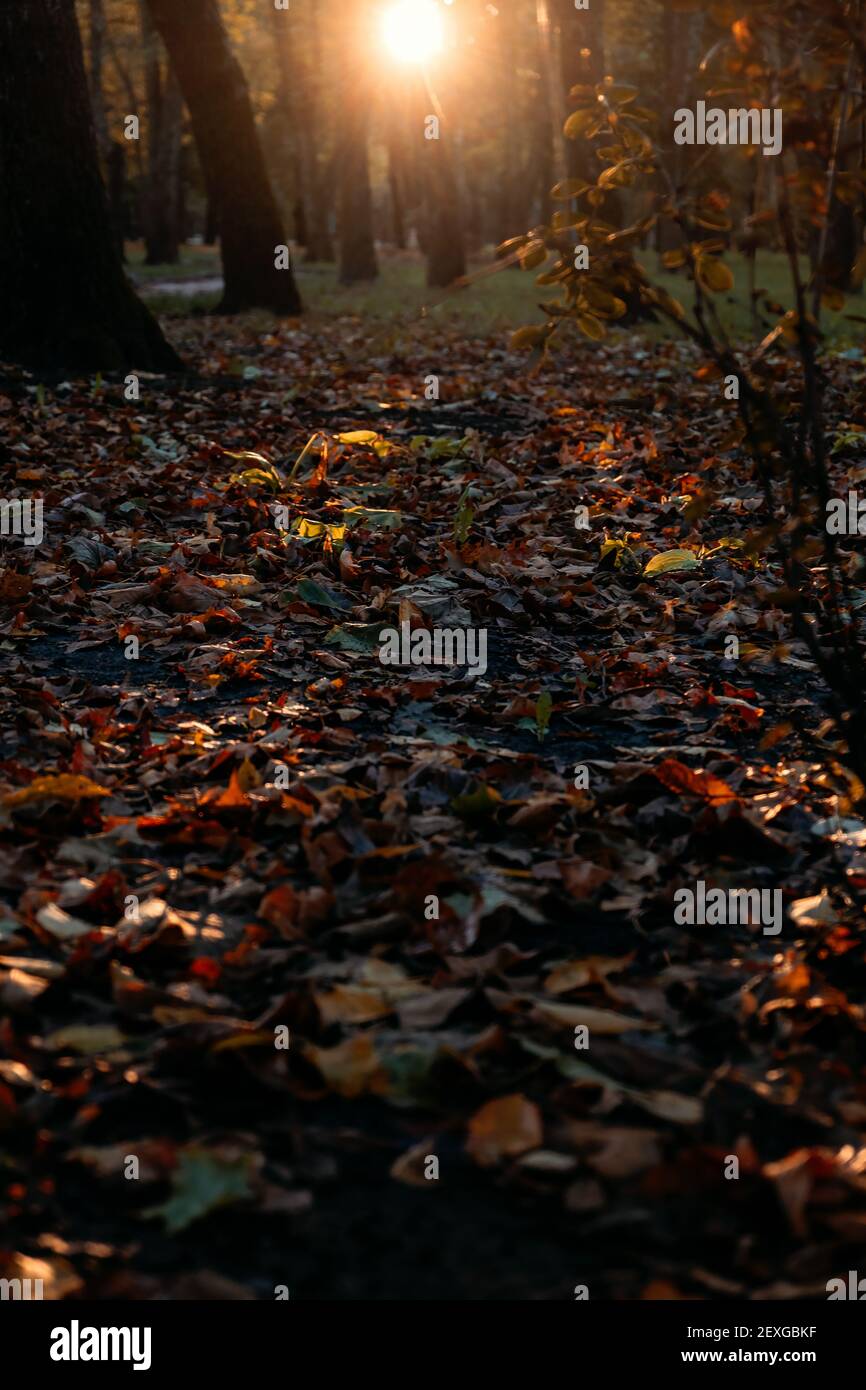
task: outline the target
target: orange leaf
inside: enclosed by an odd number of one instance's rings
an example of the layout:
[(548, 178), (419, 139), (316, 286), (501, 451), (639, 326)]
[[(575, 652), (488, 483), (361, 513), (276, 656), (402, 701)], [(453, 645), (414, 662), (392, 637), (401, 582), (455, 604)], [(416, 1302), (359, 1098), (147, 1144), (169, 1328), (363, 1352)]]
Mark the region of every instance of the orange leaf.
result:
[(472, 1116), (469, 1125), (468, 1151), (479, 1165), (488, 1167), (504, 1157), (515, 1157), (541, 1145), (543, 1137), (541, 1116), (538, 1107), (523, 1095), (518, 1093), (490, 1101)]
[(282, 883), (266, 893), (259, 904), (258, 916), (275, 928), (282, 936), (293, 937), (299, 935), (295, 926), (298, 911), (298, 900), (296, 892), (289, 883)]
[(655, 770), (655, 776), (667, 789), (681, 795), (691, 795), (700, 797), (712, 805), (716, 805), (737, 799), (737, 795), (726, 782), (710, 773), (693, 769), (674, 759), (665, 759)]

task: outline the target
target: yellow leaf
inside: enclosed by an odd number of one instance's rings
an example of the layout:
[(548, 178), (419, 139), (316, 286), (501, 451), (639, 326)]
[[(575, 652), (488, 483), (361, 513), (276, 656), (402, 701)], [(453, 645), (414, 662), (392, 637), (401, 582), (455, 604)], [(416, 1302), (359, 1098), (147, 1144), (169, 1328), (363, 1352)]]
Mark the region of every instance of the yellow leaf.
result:
[(562, 131), (567, 139), (577, 139), (586, 134), (592, 126), (598, 124), (600, 117), (599, 107), (596, 106), (574, 111), (566, 120)]
[(551, 197), (556, 200), (566, 200), (579, 195), (589, 187), (586, 181), (578, 178), (567, 178), (557, 183), (551, 192)]
[(539, 344), (545, 335), (545, 329), (540, 326), (525, 326), (515, 331), (512, 335), (510, 341), (510, 348), (516, 350), (535, 346)]
[(332, 1090), (347, 1098), (354, 1098), (368, 1090), (380, 1089), (383, 1076), (373, 1039), (369, 1032), (358, 1035), (334, 1047), (324, 1049), (310, 1045), (303, 1049)]
[(584, 297), (593, 314), (605, 318), (617, 318), (625, 314), (627, 307), (624, 301), (596, 285), (588, 284), (584, 290)]
[(537, 1000), (531, 1017), (556, 1027), (567, 1027), (586, 1026), (591, 1032), (600, 1036), (615, 1035), (631, 1031), (653, 1029), (656, 1025), (643, 1020), (626, 1016), (610, 1010), (578, 1004), (557, 1003), (544, 1000)]
[(697, 277), (703, 287), (711, 292), (725, 292), (734, 288), (734, 276), (729, 267), (722, 262), (710, 256), (698, 256), (696, 262), (696, 271)]
[(604, 327), (600, 320), (592, 315), (587, 313), (582, 313), (577, 316), (577, 322), (578, 326), (585, 336), (594, 340), (598, 340), (602, 339), (606, 336)]
[(379, 437), (375, 431), (363, 430), (359, 430), (335, 435), (336, 441), (346, 444), (373, 444)]
[(239, 787), (242, 792), (247, 793), (250, 789), (261, 785), (263, 779), (249, 758), (247, 757), (243, 761), (237, 771), (237, 782)]
[(544, 263), (548, 254), (547, 249), (543, 242), (536, 240), (529, 243), (520, 253), (519, 260), (521, 269), (530, 270)]
[(274, 1031), (244, 1030), (221, 1039), (211, 1046), (210, 1051), (214, 1053), (229, 1051), (252, 1047), (274, 1047)]
[(73, 1051), (87, 1056), (113, 1051), (123, 1046), (125, 1039), (123, 1034), (113, 1025), (70, 1025), (51, 1034), (44, 1039), (44, 1046), (53, 1051)]
[(688, 549), (674, 549), (656, 555), (649, 561), (644, 570), (644, 577), (650, 577), (671, 572), (693, 570), (699, 567), (700, 562), (694, 552)]
[(351, 985), (337, 985), (327, 993), (314, 993), (314, 998), (323, 1024), (327, 1026), (334, 1022), (356, 1024), (370, 1022), (388, 1015), (393, 1010), (379, 991)]
[(547, 993), (557, 995), (569, 992), (605, 977), (609, 974), (624, 970), (632, 962), (633, 954), (620, 957), (591, 956), (581, 960), (565, 962), (555, 967), (544, 981), (544, 988)]
[(111, 794), (109, 789), (101, 786), (85, 776), (72, 774), (38, 776), (26, 787), (6, 795), (3, 799), (4, 804), (8, 806), (25, 805), (35, 801), (48, 800), (75, 801), (86, 798), (100, 798)]

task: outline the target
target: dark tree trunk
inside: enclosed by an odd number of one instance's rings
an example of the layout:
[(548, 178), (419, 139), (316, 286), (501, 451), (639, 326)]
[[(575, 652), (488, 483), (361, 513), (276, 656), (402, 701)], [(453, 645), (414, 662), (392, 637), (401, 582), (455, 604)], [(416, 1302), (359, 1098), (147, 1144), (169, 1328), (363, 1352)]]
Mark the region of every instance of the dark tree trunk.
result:
[(342, 86), (338, 173), (339, 282), (344, 285), (376, 279), (378, 272), (372, 226), (372, 207), (368, 161), (368, 135), (370, 94), (361, 78), (355, 55), (362, 47), (368, 15), (366, 0), (353, 0), (344, 38), (344, 80)]
[(128, 226), (128, 211), (126, 201), (126, 152), (122, 141), (113, 141), (107, 157), (108, 179), (108, 190), (111, 224), (115, 243), (121, 260), (125, 261), (125, 242)]
[(181, 118), (179, 134), (179, 143), (175, 189), (175, 214), (178, 237), (181, 243), (185, 243), (189, 235), (189, 221), (187, 201), (188, 163), (189, 149), (184, 140), (184, 123)]
[(296, 239), (305, 249), (305, 261), (333, 261), (334, 253), (328, 223), (328, 211), (319, 162), (319, 53), (318, 10), (314, 7), (306, 25), (312, 22), (312, 39), (315, 63), (310, 63), (296, 30), (291, 30), (292, 18), (291, 11), (272, 11), (278, 66), (278, 103), (286, 125), (301, 213), (295, 212)]
[[(561, 75), (567, 112), (574, 110), (574, 102), (568, 95), (574, 85), (594, 86), (603, 80), (604, 72), (604, 45), (603, 40), (604, 0), (591, 0), (588, 10), (576, 10), (572, 0), (557, 0), (557, 13), (559, 18)], [(593, 144), (585, 140), (565, 140), (567, 176), (583, 178), (594, 184), (602, 166), (595, 157)]]
[(208, 193), (205, 220), (204, 243), (208, 245), (215, 245), (219, 235), (219, 210), (215, 198), (212, 193)]
[(182, 365), (151, 314), (135, 296), (124, 276), (113, 235), (105, 190), (101, 180), (80, 35), (73, 7), (65, 0), (28, 0), (22, 4), (0, 4), (0, 358), (33, 366), (94, 370), (132, 367), (174, 371)]
[(438, 138), (427, 138), (428, 118), (436, 113), (430, 109), (435, 104), (432, 95), (422, 82), (418, 85), (415, 106), (418, 124), (417, 137), (424, 147), (422, 151), (426, 224), (427, 284), (432, 287), (446, 287), (466, 273), (465, 251), (459, 190), (454, 161), (454, 142), (452, 133), (441, 111), (438, 115)]
[(219, 206), (225, 288), (218, 312), (233, 313), (260, 306), (284, 314), (298, 314), (302, 307), (292, 270), (276, 268), (276, 247), (286, 244), (285, 232), (267, 172), (255, 124), (246, 79), (233, 53), (215, 0), (148, 0), (153, 20), (165, 44), (189, 110), (208, 189)]
[(147, 266), (179, 261), (179, 235), (177, 221), (177, 186), (179, 170), (183, 102), (179, 85), (170, 64), (164, 77), (162, 67), (162, 46), (153, 25), (146, 2), (141, 0), (142, 35), (145, 61), (145, 76), (148, 112), (147, 125), (147, 183), (143, 201)]
[(392, 130), (388, 147), (388, 174), (391, 208), (393, 244), (400, 250), (405, 250), (407, 245), (404, 209), (404, 164), (399, 132)]
[(106, 19), (104, 5), (104, 0), (90, 0), (89, 9), (89, 38), (90, 84), (91, 102), (98, 150), (101, 160), (107, 160), (110, 148), (110, 144), (103, 86), (103, 68), (106, 34)]
[(433, 150), (429, 157), (428, 206), (428, 224), (429, 228), (427, 282), (430, 287), (446, 287), (466, 273), (466, 266), (461, 213), (457, 183), (449, 146), (444, 137), (430, 143)]
[[(520, 165), (520, 131), (522, 124), (516, 104), (518, 83), (507, 77), (500, 84), (500, 122), (502, 133), (502, 164), (499, 172), (496, 240), (500, 242), (526, 231), (527, 222), (524, 195), (525, 186)], [(513, 74), (518, 66), (518, 13), (513, 5), (501, 10), (498, 21), (500, 48), (500, 69), (503, 74)]]

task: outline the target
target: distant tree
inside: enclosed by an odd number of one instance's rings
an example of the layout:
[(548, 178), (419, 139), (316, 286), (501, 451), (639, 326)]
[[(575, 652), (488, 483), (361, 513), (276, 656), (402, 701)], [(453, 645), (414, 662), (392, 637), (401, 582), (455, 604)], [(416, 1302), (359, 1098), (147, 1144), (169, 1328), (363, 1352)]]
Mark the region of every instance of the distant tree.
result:
[(101, 159), (108, 160), (110, 148), (103, 82), (103, 66), (107, 25), (104, 4), (104, 0), (89, 0), (89, 77), (92, 108), (98, 148)]
[(378, 271), (373, 235), (372, 210), (368, 155), (370, 100), (364, 57), (368, 43), (370, 12), (367, 0), (341, 0), (347, 11), (343, 41), (343, 71), (338, 158), (338, 210), (339, 280), (342, 285), (375, 279)]
[(297, 314), (303, 309), (292, 271), (276, 267), (276, 248), (286, 243), (284, 227), (266, 169), (244, 74), (232, 51), (216, 0), (148, 0), (150, 11), (174, 66), (191, 119), (209, 195), (218, 209), (225, 289), (218, 311), (232, 313), (260, 306), (282, 314)]
[(0, 358), (39, 368), (117, 369), (129, 366), (157, 370), (176, 370), (182, 365), (151, 314), (135, 296), (124, 275), (113, 232), (100, 171), (80, 35), (74, 8), (64, 0), (30, 0), (0, 7)]
[[(561, 75), (567, 110), (573, 109), (572, 88), (582, 85), (593, 87), (604, 77), (604, 0), (593, 0), (586, 10), (577, 10), (572, 0), (556, 0), (559, 25)], [(567, 172), (570, 177), (582, 177), (594, 182), (598, 169), (598, 162), (594, 157), (594, 151), (586, 142), (566, 141), (566, 160)]]
[(299, 42), (298, 27), (292, 11), (273, 9), (272, 22), (277, 57), (279, 109), (288, 132), (298, 186), (299, 215), (295, 218), (303, 227), (303, 236), (298, 232), (298, 238), (305, 247), (305, 259), (309, 261), (333, 261), (334, 253), (328, 222), (328, 200), (319, 157), (321, 141), (319, 89), (320, 81), (319, 64), (321, 60), (317, 6), (313, 4), (304, 21), (305, 28), (311, 31), (312, 61), (309, 52)]
[(466, 273), (466, 262), (459, 190), (454, 163), (453, 148), (447, 126), (442, 122), (438, 139), (429, 142), (425, 163), (427, 214), (427, 232), (426, 245), (428, 286), (445, 287)]
[(144, 223), (147, 265), (175, 263), (179, 260), (178, 189), (180, 171), (183, 101), (178, 81), (170, 64), (163, 70), (161, 45), (145, 0), (140, 0), (142, 37), (148, 110), (147, 132), (147, 180), (144, 199)]

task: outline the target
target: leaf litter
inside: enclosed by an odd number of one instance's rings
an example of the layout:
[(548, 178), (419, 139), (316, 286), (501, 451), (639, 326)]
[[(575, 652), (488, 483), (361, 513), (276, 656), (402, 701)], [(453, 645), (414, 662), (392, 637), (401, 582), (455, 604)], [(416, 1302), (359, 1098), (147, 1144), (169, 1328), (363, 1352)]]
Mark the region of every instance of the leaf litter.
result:
[[(678, 345), (595, 344), (525, 377), (523, 359), (497, 339), (462, 339), (446, 326), (398, 327), (371, 349), (368, 329), (348, 319), (333, 331), (188, 321), (185, 352), (201, 373), (176, 385), (149, 378), (139, 403), (74, 380), (40, 392), (14, 373), (0, 387), (5, 495), (41, 482), (47, 539), (39, 548), (4, 546), (0, 579), (3, 741), (0, 759), (0, 1156), (7, 1227), (16, 1233), (0, 1274), (39, 1267), (61, 1296), (270, 1298), (277, 1283), (301, 1297), (566, 1297), (579, 1280), (600, 1298), (762, 1296), (777, 1286), (811, 1297), (861, 1241), (866, 1183), (862, 906), (866, 837), (807, 654), (787, 636), (774, 559), (755, 541), (767, 519), (716, 393)], [(379, 633), (407, 621), (413, 629), (470, 626), (488, 632), (488, 669), (382, 666)], [(673, 894), (695, 883), (782, 890), (785, 927), (676, 925)], [(431, 355), (449, 363), (443, 404), (421, 399)], [(226, 364), (254, 354), (259, 373), (239, 382)], [(840, 390), (833, 398), (843, 420), (857, 415)], [(669, 383), (688, 380), (688, 415)]]

